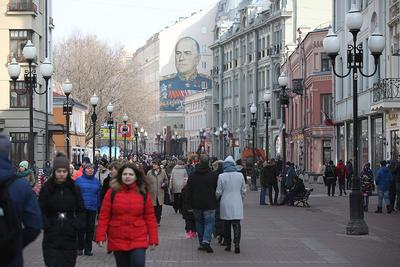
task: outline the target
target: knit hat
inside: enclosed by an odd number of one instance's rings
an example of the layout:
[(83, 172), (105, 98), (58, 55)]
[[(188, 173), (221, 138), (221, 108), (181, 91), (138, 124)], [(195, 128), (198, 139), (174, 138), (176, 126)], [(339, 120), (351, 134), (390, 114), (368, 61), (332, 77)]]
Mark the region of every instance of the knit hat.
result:
[(54, 171), (60, 168), (63, 168), (68, 170), (69, 172), (70, 170), (70, 164), (65, 154), (61, 152), (57, 152), (53, 161), (53, 169)]
[(82, 161), (83, 164), (85, 162), (90, 164), (91, 162), (90, 158), (88, 157), (84, 157)]
[(0, 158), (8, 159), (11, 147), (11, 143), (9, 138), (10, 137), (2, 133), (0, 133)]
[(28, 169), (29, 165), (28, 161), (22, 161), (19, 163), (19, 167), (24, 167), (22, 168)]

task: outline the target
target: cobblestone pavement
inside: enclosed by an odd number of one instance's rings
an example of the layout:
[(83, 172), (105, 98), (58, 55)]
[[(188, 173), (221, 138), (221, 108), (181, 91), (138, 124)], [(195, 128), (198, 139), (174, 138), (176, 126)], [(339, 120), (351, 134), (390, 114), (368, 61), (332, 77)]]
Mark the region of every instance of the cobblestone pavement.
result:
[[(326, 197), (325, 188), (321, 185), (311, 184), (315, 189), (310, 199), (311, 208), (306, 208), (282, 206), (258, 206), (258, 192), (249, 192), (245, 201), (245, 218), (242, 222), (241, 254), (237, 254), (226, 252), (217, 243), (213, 241), (214, 254), (208, 254), (197, 251), (197, 240), (188, 240), (184, 238), (184, 223), (180, 215), (175, 214), (171, 207), (165, 207), (160, 229), (160, 245), (154, 252), (147, 251), (147, 267), (211, 267), (236, 266), (240, 267), (283, 266), (322, 266), (337, 267), (358, 266), (362, 267), (373, 266), (400, 266), (400, 212), (389, 215), (372, 213), (376, 208), (377, 196), (370, 198), (370, 212), (364, 215), (371, 234), (364, 236), (346, 236), (345, 229), (348, 219), (348, 197)], [(113, 256), (106, 253), (104, 249), (94, 244), (94, 257), (83, 256), (78, 258), (77, 267), (95, 267), (115, 266)], [(25, 266), (30, 267), (44, 266), (41, 253), (41, 237), (24, 251), (25, 261)]]

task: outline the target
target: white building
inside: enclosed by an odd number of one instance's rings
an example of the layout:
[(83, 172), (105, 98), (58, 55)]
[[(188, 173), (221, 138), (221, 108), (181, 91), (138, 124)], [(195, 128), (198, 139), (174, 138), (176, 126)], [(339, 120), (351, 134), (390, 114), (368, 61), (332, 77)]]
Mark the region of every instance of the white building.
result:
[[(52, 59), (52, 31), (54, 27), (52, 13), (52, 0), (31, 0), (27, 1), (15, 0), (2, 1), (0, 7), (0, 58), (4, 59), (0, 67), (0, 89), (1, 93), (0, 102), (0, 130), (10, 135), (12, 144), (11, 158), (14, 163), (28, 159), (29, 111), (29, 98), (27, 94), (19, 96), (12, 86), (8, 72), (7, 65), (14, 56), (21, 66), (21, 73), (17, 83), (16, 90), (20, 93), (24, 93), (24, 72), (28, 67), (27, 61), (23, 56), (22, 51), (28, 40), (31, 40), (37, 51), (37, 59), (34, 61), (33, 68), (36, 69), (38, 64), (44, 61), (45, 57)], [(51, 140), (45, 136), (46, 115), (52, 112), (52, 91), (49, 87), (48, 100), (48, 109), (46, 112), (46, 94), (42, 95), (35, 94), (33, 98), (34, 118), (33, 128), (34, 134), (34, 159), (39, 167), (43, 167), (43, 162), (46, 157), (45, 153), (46, 139)], [(45, 90), (45, 82), (37, 68), (37, 91), (42, 92)], [(48, 147), (48, 156), (53, 149)], [(52, 125), (49, 125), (49, 131), (52, 132)], [(52, 121), (51, 113), (48, 121)]]
[(187, 139), (187, 152), (188, 154), (197, 152), (200, 144), (203, 144), (201, 138), (200, 129), (204, 129), (203, 138), (205, 139), (204, 146), (205, 152), (209, 155), (214, 155), (214, 150), (211, 143), (213, 131), (212, 122), (212, 95), (211, 91), (205, 91), (186, 97), (184, 104), (185, 109), (184, 116), (185, 125), (184, 134)]
[[(225, 9), (225, 1), (221, 1), (219, 6), (220, 18), (215, 29), (215, 40), (212, 46), (214, 61), (214, 67), (212, 71), (213, 81), (213, 125), (216, 129), (226, 123), (234, 140), (239, 138), (240, 148), (248, 146), (251, 135), (250, 123), (251, 115), (249, 109), (252, 103), (256, 104), (258, 110), (256, 115), (257, 123), (256, 147), (261, 148), (266, 146), (265, 133), (264, 105), (263, 96), (265, 91), (272, 91), (272, 97), (270, 105), (271, 112), (269, 142), (270, 157), (275, 157), (281, 153), (280, 137), (281, 119), (281, 109), (278, 99), (280, 91), (278, 79), (281, 73), (281, 65), (297, 44), (298, 30), (305, 32), (330, 23), (332, 12), (332, 0), (303, 0), (299, 1), (291, 0), (283, 1), (275, 0), (266, 5), (264, 1), (248, 1), (253, 3), (239, 6), (239, 10), (234, 18)], [(215, 138), (214, 142), (220, 147), (220, 138)], [(220, 150), (217, 155), (223, 156)]]

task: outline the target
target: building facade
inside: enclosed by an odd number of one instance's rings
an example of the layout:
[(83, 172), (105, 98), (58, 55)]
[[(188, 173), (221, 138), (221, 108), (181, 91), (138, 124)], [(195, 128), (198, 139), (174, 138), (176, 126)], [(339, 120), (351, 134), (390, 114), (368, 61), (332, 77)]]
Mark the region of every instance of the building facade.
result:
[[(268, 143), (270, 157), (275, 157), (281, 154), (281, 109), (278, 99), (280, 91), (278, 79), (281, 73), (281, 65), (297, 45), (298, 29), (313, 29), (322, 24), (329, 24), (331, 19), (332, 1), (328, 0), (320, 1), (311, 1), (307, 0), (299, 1), (276, 1), (270, 1), (270, 5), (259, 5), (257, 1), (253, 4), (242, 6), (233, 21), (221, 15), (214, 32), (215, 36), (215, 41), (211, 48), (213, 50), (214, 64), (212, 72), (213, 82), (213, 125), (216, 129), (226, 123), (230, 131), (231, 139), (238, 139), (242, 149), (249, 145), (251, 139), (250, 118), (251, 120), (250, 107), (254, 102), (257, 109), (256, 118), (257, 122), (256, 147), (263, 148)], [(272, 99), (270, 105), (271, 116), (269, 128), (269, 141), (265, 140), (265, 127), (263, 95), (265, 91), (272, 92)], [(222, 147), (220, 137), (214, 137), (214, 143), (219, 144), (214, 147)], [(218, 152), (219, 157), (223, 157), (222, 150), (229, 151), (221, 148)]]
[(329, 29), (325, 29), (315, 30), (308, 33), (282, 67), (282, 70), (286, 72), (289, 78), (288, 88), (291, 88), (289, 102), (286, 114), (286, 134), (287, 160), (288, 160), (303, 168), (306, 172), (315, 173), (319, 173), (322, 164), (332, 159), (333, 153), (332, 139), (333, 137), (333, 125), (332, 121), (333, 113), (332, 84), (332, 73), (330, 61), (322, 46), (322, 41), (326, 35)]
[[(212, 128), (212, 95), (211, 91), (205, 91), (186, 97), (184, 104), (185, 109), (184, 116), (185, 124), (184, 135), (187, 139), (187, 154), (197, 153), (200, 145), (204, 147), (204, 152), (209, 155), (213, 155), (214, 151), (211, 143), (213, 133)], [(199, 133), (201, 128), (205, 132)]]
[[(359, 75), (358, 82), (358, 126), (359, 130), (358, 137), (358, 164), (360, 171), (366, 163), (370, 162), (373, 170), (377, 169), (380, 161), (389, 157), (386, 154), (388, 147), (389, 133), (384, 128), (391, 124), (389, 115), (386, 118), (385, 113), (392, 113), (384, 106), (388, 104), (393, 100), (383, 97), (380, 99), (376, 94), (374, 98), (374, 85), (380, 81), (385, 82), (384, 78), (388, 75), (397, 74), (388, 72), (388, 62), (394, 62), (387, 46), (380, 58), (377, 72), (374, 76), (369, 78)], [(335, 151), (335, 160), (350, 160), (354, 158), (353, 145), (353, 121), (352, 80), (351, 75), (344, 79), (336, 77), (334, 79), (334, 98), (335, 102), (334, 113), (334, 117), (335, 129), (334, 133)], [(374, 69), (374, 61), (368, 49), (368, 38), (378, 27), (385, 36), (388, 36), (387, 11), (386, 1), (357, 0), (355, 2), (363, 17), (363, 24), (361, 30), (358, 35), (358, 44), (362, 46), (363, 52), (363, 73), (368, 74), (373, 73)], [(352, 42), (352, 38), (345, 24), (345, 16), (350, 9), (353, 2), (352, 0), (334, 1), (333, 18), (334, 16), (333, 27), (339, 38), (341, 50), (336, 60), (337, 70), (338, 73), (347, 73), (347, 49), (347, 45)]]
[[(73, 103), (72, 115), (70, 115), (70, 124), (69, 128), (70, 136), (70, 142), (69, 153), (71, 157), (71, 162), (74, 164), (82, 163), (83, 158), (89, 156), (92, 158), (92, 147), (87, 148), (86, 145), (85, 122), (85, 118), (89, 108), (85, 105), (72, 98), (69, 98), (70, 102)], [(55, 92), (53, 94), (53, 105), (54, 123), (58, 125), (62, 125), (65, 131), (67, 126), (66, 123), (66, 117), (63, 113), (63, 106), (66, 100), (65, 96)], [(53, 135), (54, 152), (61, 151), (67, 154), (66, 137), (65, 132)]]
[[(32, 0), (28, 1), (10, 0), (8, 1), (2, 1), (0, 20), (0, 41), (0, 57), (4, 59), (4, 63), (0, 68), (0, 91), (2, 92), (0, 100), (0, 130), (10, 135), (12, 144), (11, 159), (15, 163), (28, 159), (29, 125), (29, 98), (28, 94), (22, 95), (25, 91), (24, 82), (24, 71), (28, 69), (28, 64), (22, 53), (24, 46), (30, 39), (37, 50), (37, 57), (33, 65), (34, 70), (47, 56), (51, 61), (52, 57), (52, 31), (54, 27), (52, 13), (52, 0)], [(46, 135), (46, 115), (52, 122), (51, 109), (52, 111), (51, 94), (51, 85), (48, 94), (40, 95), (34, 93), (33, 102), (34, 111), (33, 115), (34, 145), (34, 158), (37, 166), (42, 167), (46, 157), (45, 153)], [(7, 63), (10, 63), (12, 58), (16, 58), (17, 62), (21, 65), (21, 74), (17, 82), (15, 91), (7, 70)], [(42, 92), (46, 89), (44, 80), (37, 69), (37, 91)], [(47, 97), (48, 108), (46, 111), (46, 95)], [(50, 135), (52, 128), (49, 126)], [(48, 147), (48, 152), (53, 150)], [(51, 156), (47, 154), (47, 159)]]

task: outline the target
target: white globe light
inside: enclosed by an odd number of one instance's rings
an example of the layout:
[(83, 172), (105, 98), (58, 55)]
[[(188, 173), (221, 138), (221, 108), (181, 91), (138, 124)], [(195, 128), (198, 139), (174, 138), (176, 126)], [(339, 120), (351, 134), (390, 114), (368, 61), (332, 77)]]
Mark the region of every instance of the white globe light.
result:
[(19, 76), (21, 71), (20, 65), (18, 63), (14, 57), (11, 61), (12, 62), (8, 64), (8, 70), (9, 76), (13, 79), (17, 80)]
[(134, 125), (135, 128), (139, 128), (139, 126), (138, 122), (135, 122)]
[(126, 122), (127, 122), (129, 118), (127, 114), (125, 113), (123, 116), (123, 121)]
[(378, 28), (375, 29), (375, 30), (369, 38), (368, 41), (368, 47), (372, 54), (381, 54), (385, 47), (385, 40), (382, 34), (380, 33)]
[(47, 58), (45, 58), (45, 59), (41, 65), (40, 67), (40, 71), (42, 75), (45, 79), (50, 79), (53, 74), (53, 66), (49, 59)]
[(72, 91), (73, 88), (72, 83), (68, 80), (70, 79), (66, 79), (66, 80), (63, 85), (63, 90), (64, 94), (69, 95)]
[(108, 113), (112, 113), (113, 111), (113, 106), (111, 102), (110, 102), (107, 107), (107, 109)]
[(324, 49), (328, 54), (332, 54), (336, 55), (339, 53), (340, 49), (340, 42), (338, 37), (334, 32), (332, 28), (330, 28), (327, 35), (323, 40), (323, 45)]
[(228, 128), (226, 121), (223, 125), (223, 128), (226, 129), (227, 129), (227, 126)]
[(271, 92), (267, 91), (266, 91), (263, 96), (264, 103), (265, 102), (270, 102), (272, 97), (272, 96)]
[(355, 30), (359, 31), (361, 29), (363, 22), (363, 17), (361, 13), (358, 9), (356, 4), (353, 3), (350, 10), (349, 11), (346, 15), (346, 25), (347, 27), (350, 31)]
[(98, 104), (99, 98), (95, 93), (90, 99), (90, 103), (94, 106), (96, 106)]
[(250, 112), (253, 114), (255, 114), (257, 112), (257, 108), (254, 103), (253, 103), (250, 108)]
[(286, 87), (288, 84), (288, 78), (283, 72), (279, 78), (278, 77), (278, 82), (281, 87)]
[(36, 56), (36, 49), (34, 45), (32, 44), (31, 40), (28, 40), (28, 41), (24, 48), (23, 49), (23, 56), (29, 61), (34, 60)]

